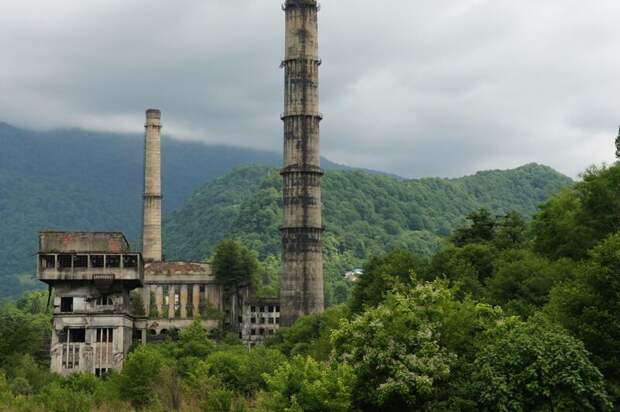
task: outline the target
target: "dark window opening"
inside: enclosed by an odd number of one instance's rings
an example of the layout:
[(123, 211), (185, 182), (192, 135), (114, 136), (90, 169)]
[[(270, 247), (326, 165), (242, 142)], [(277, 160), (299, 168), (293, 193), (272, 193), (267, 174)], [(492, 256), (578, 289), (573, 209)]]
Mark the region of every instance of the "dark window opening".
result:
[(59, 255), (58, 258), (59, 262), (59, 266), (61, 269), (65, 269), (73, 267), (72, 266), (72, 256), (70, 255)]
[(160, 331), (160, 335), (167, 335), (168, 333), (167, 329), (163, 329)]
[(73, 297), (61, 297), (61, 312), (68, 313), (73, 312)]
[(268, 323), (270, 324), (274, 324), (274, 318), (268, 318)]
[(72, 257), (74, 262), (73, 261), (74, 268), (87, 268), (88, 266), (88, 256), (84, 255), (77, 255)]
[(113, 305), (113, 301), (111, 296), (109, 295), (103, 295), (98, 297), (97, 296), (96, 305), (99, 306), (111, 306)]
[(256, 335), (256, 329), (251, 329), (250, 334), (252, 335)]
[(200, 285), (199, 288), (199, 292), (202, 294), (204, 294), (205, 290), (205, 285)]
[(274, 334), (274, 330), (270, 329), (272, 330), (269, 330), (269, 335), (273, 335)]
[(157, 331), (154, 329), (149, 329), (149, 333), (151, 336), (155, 336), (157, 335)]
[(102, 255), (91, 255), (90, 257), (91, 263), (91, 267), (94, 268), (104, 268), (104, 256)]
[(110, 255), (106, 256), (106, 267), (109, 268), (119, 268), (120, 266), (120, 256), (118, 255)]
[(251, 312), (256, 312), (256, 307), (255, 306), (251, 306)]
[(276, 305), (276, 312), (280, 312), (280, 306), (278, 305)]
[(239, 332), (239, 339), (242, 339), (242, 332)]
[(265, 333), (265, 329), (264, 328), (260, 328), (259, 331), (259, 333), (262, 337)]
[(113, 328), (97, 328), (96, 333), (96, 342), (106, 342), (110, 343), (113, 342)]
[(280, 322), (280, 318), (276, 318), (275, 320), (276, 324), (279, 324)]
[(265, 324), (265, 319), (266, 318), (262, 317), (260, 319), (260, 324)]
[(242, 323), (243, 322), (243, 318), (244, 317), (240, 316), (238, 318), (238, 323)]
[(142, 338), (142, 331), (143, 330), (134, 328), (132, 334), (132, 339), (135, 340), (141, 340)]
[(56, 258), (54, 255), (42, 255), (41, 258), (41, 268), (46, 269), (51, 268), (55, 268)]
[(123, 258), (123, 266), (126, 268), (136, 268), (137, 266), (137, 256), (135, 255), (124, 255)]
[(83, 327), (78, 329), (69, 329), (69, 342), (72, 343), (85, 343), (86, 331)]
[(109, 371), (109, 369), (107, 368), (97, 368), (96, 367), (95, 372), (96, 377), (102, 377), (106, 375)]
[(256, 323), (256, 318), (254, 317), (251, 318), (251, 323), (254, 324)]

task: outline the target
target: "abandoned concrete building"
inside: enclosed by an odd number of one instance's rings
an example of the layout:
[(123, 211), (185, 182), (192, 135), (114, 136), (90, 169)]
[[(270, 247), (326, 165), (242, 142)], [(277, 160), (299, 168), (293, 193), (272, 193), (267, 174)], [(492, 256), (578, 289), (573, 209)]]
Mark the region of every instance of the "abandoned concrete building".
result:
[(257, 298), (248, 285), (230, 293), (216, 279), (209, 264), (204, 262), (164, 262), (162, 251), (161, 132), (161, 111), (154, 109), (147, 110), (144, 139), (144, 176), (142, 253), (130, 251), (129, 244), (122, 233), (44, 231), (39, 234), (37, 277), (54, 291), (53, 310), (53, 334), (51, 348), (51, 370), (61, 374), (89, 371), (99, 375), (111, 369), (120, 369), (133, 342), (155, 341), (198, 320), (208, 330), (225, 327), (237, 333), (243, 343), (252, 348), (274, 334), (281, 325), (290, 327), (300, 316), (323, 311), (323, 277), (321, 235), (321, 177), (319, 141), (319, 126), (322, 116), (319, 112), (318, 77), (318, 4), (316, 0), (286, 0), (283, 6), (286, 16), (285, 57), (281, 64), (285, 72), (285, 110), (281, 116), (284, 126), (283, 205), (281, 294), (279, 298)]
[(39, 236), (39, 249), (37, 263), (38, 278), (54, 289), (54, 305), (53, 328), (51, 343), (51, 370), (61, 374), (83, 371), (91, 371), (99, 375), (110, 369), (119, 368), (132, 343), (135, 334), (134, 317), (130, 309), (130, 291), (141, 286), (143, 274), (141, 254), (130, 252), (128, 243), (122, 233), (41, 232)]

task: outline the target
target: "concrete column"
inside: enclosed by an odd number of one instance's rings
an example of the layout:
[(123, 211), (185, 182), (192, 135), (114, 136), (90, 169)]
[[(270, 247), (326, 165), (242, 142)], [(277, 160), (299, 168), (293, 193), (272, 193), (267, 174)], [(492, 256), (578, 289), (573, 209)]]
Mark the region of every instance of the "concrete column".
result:
[(161, 317), (163, 312), (163, 301), (164, 303), (163, 294), (163, 287), (159, 284), (156, 288), (155, 296), (156, 308), (158, 313), (158, 317)]
[(150, 308), (151, 302), (150, 303), (151, 297), (151, 292), (150, 294), (151, 289), (150, 285), (146, 285), (141, 289), (145, 314), (148, 318), (150, 312)]
[(169, 285), (168, 290), (168, 318), (170, 319), (174, 319), (175, 317), (175, 286), (173, 285)]
[(161, 195), (161, 138), (160, 134), (161, 128), (161, 111), (154, 109), (148, 109), (146, 112), (145, 137), (144, 192), (143, 215), (143, 258), (145, 262), (158, 262), (162, 260), (161, 210), (162, 193)]
[(180, 315), (182, 319), (187, 319), (187, 315), (188, 293), (188, 286), (184, 284), (182, 284), (180, 290)]
[(194, 284), (192, 290), (192, 294), (193, 314), (193, 318), (198, 318), (200, 314), (200, 285)]

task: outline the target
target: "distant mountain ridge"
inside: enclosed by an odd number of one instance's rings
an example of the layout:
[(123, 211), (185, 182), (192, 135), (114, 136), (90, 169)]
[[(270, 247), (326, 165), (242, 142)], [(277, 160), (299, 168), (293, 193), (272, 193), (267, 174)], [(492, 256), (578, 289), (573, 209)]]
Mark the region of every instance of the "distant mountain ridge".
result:
[[(540, 204), (566, 186), (572, 184), (572, 180), (548, 167), (535, 164), (529, 164), (515, 169), (479, 172), (471, 176), (451, 179), (431, 178), (403, 180), (354, 170), (328, 171), (323, 180), (324, 260), (328, 290), (330, 285), (335, 289), (339, 277), (344, 271), (360, 265), (369, 256), (383, 253), (395, 248), (402, 248), (429, 255), (437, 249), (441, 236), (446, 235), (463, 222), (468, 213), (483, 207), (499, 215), (513, 209), (527, 216), (532, 215)], [(237, 238), (258, 252), (261, 259), (280, 255), (281, 193), (282, 180), (276, 168), (249, 166), (239, 168), (206, 184), (190, 197), (184, 205), (169, 215), (165, 222), (165, 255), (171, 259), (201, 259), (209, 256), (217, 242), (226, 238)]]
[[(12, 295), (33, 284), (20, 285), (15, 275), (25, 272), (33, 273), (37, 231), (44, 229), (89, 230), (122, 230), (133, 241), (137, 240), (140, 232), (143, 183), (143, 134), (102, 133), (76, 129), (41, 132), (21, 129), (0, 121), (0, 234), (0, 297)], [(262, 164), (274, 167), (280, 166), (282, 158), (280, 153), (235, 147), (181, 141), (163, 137), (162, 146), (163, 187), (165, 211), (169, 212), (179, 207), (192, 193), (206, 182), (230, 172), (234, 167), (246, 164)], [(327, 170), (347, 168), (322, 158), (322, 166)]]
[[(26, 276), (18, 277), (22, 273), (34, 273), (37, 231), (44, 229), (89, 230), (121, 230), (134, 242), (139, 238), (141, 222), (143, 163), (143, 134), (123, 134), (92, 132), (77, 129), (39, 132), (17, 128), (0, 122), (0, 234), (0, 298), (19, 294), (24, 288), (41, 287)], [(281, 165), (281, 153), (233, 147), (209, 145), (163, 138), (162, 146), (164, 206), (168, 216), (164, 225), (168, 257), (187, 256), (202, 257), (209, 252), (214, 240), (231, 234), (229, 224), (234, 224), (238, 233), (248, 233), (248, 241), (262, 253), (279, 248), (279, 238), (273, 222), (279, 222), (276, 209), (280, 196), (280, 178), (275, 168)], [(333, 202), (358, 204), (356, 209), (364, 209), (360, 204), (369, 201), (376, 204), (377, 198), (393, 199), (389, 193), (380, 193), (378, 186), (407, 185), (412, 181), (349, 169), (324, 159), (321, 166), (329, 172), (325, 187), (326, 217), (329, 229)], [(471, 186), (470, 194), (475, 199), (463, 211), (480, 204), (495, 204), (499, 208), (515, 199), (509, 186), (496, 187), (497, 191), (482, 187), (479, 194), (474, 190), (479, 181), (492, 181), (497, 174), (491, 171), (468, 178), (456, 179), (426, 179), (427, 195), (433, 197), (445, 190), (447, 196), (460, 185)], [(528, 190), (521, 200), (529, 213), (555, 189), (570, 183), (569, 179), (546, 167), (544, 173), (532, 172), (531, 181), (539, 180), (542, 192), (535, 196)], [(437, 235), (449, 231), (453, 223), (425, 229), (424, 216), (434, 222), (436, 211), (427, 210), (410, 216), (422, 217), (422, 230), (407, 232), (405, 237), (414, 238), (420, 248), (425, 249)], [(393, 207), (397, 223), (400, 215), (409, 213), (407, 203), (395, 202)], [(385, 222), (368, 217), (366, 224), (394, 226), (393, 222)], [(448, 223), (462, 217), (462, 213), (445, 212)], [(204, 210), (192, 210), (202, 203), (205, 191), (213, 204), (203, 204)], [(333, 197), (330, 193), (350, 194), (353, 189), (360, 191), (350, 198)], [(444, 181), (460, 182), (447, 191)], [(251, 168), (240, 167), (249, 164), (260, 164), (266, 167)], [(438, 192), (433, 195), (432, 182), (436, 182)], [(412, 205), (420, 199), (411, 198), (407, 201)], [(343, 185), (339, 191), (332, 188), (334, 184)], [(254, 212), (253, 221), (245, 218)], [(401, 206), (406, 211), (396, 212)], [(356, 229), (352, 233), (363, 233)]]

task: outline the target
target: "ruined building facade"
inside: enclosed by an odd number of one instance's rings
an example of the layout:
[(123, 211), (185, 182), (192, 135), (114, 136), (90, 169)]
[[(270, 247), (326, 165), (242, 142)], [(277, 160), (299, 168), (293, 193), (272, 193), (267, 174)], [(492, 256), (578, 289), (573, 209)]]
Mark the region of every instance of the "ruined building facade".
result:
[(285, 39), (285, 57), (282, 63), (285, 74), (284, 111), (282, 118), (284, 125), (284, 164), (281, 173), (283, 180), (283, 224), (281, 228), (283, 269), (281, 276), (281, 322), (283, 326), (290, 326), (301, 316), (324, 311), (322, 250), (321, 237), (323, 229), (321, 215), (321, 180), (323, 173), (320, 167), (320, 123), (322, 116), (319, 110), (319, 67), (321, 62), (318, 56), (318, 4), (316, 0), (286, 0), (283, 6), (286, 20)]
[(39, 233), (39, 250), (37, 258), (37, 274), (39, 279), (54, 289), (53, 314), (53, 326), (51, 344), (51, 371), (62, 374), (91, 371), (99, 376), (111, 369), (119, 369), (135, 338), (142, 338), (141, 332), (135, 328), (135, 319), (130, 307), (130, 291), (142, 285), (143, 269), (141, 254), (130, 252), (128, 241), (121, 233), (52, 232), (47, 231)]

